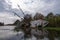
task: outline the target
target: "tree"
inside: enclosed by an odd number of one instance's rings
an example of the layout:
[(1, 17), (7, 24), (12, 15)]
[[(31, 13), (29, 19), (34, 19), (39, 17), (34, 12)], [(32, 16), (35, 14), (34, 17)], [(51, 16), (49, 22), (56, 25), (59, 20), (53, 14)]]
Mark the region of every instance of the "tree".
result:
[(51, 11), (46, 17), (47, 21), (49, 22), (49, 26), (52, 27), (54, 27), (54, 15)]
[(40, 13), (36, 13), (34, 17), (34, 20), (43, 19), (44, 19), (44, 16)]
[(49, 26), (52, 27), (59, 27), (60, 25), (59, 21), (60, 23), (60, 15), (56, 14), (58, 15), (54, 15), (51, 11), (46, 17), (46, 20), (50, 21), (49, 22)]
[[(46, 17), (47, 21), (49, 22), (48, 27), (55, 27), (55, 24), (54, 26), (55, 22), (55, 17), (53, 13), (51, 11)], [(54, 40), (54, 38), (56, 34), (55, 35), (56, 31), (50, 30), (48, 30), (48, 34), (49, 40)]]
[(54, 16), (56, 16), (56, 27), (60, 27), (60, 14)]
[(30, 14), (26, 14), (24, 17), (24, 22), (28, 22), (32, 21), (32, 16)]

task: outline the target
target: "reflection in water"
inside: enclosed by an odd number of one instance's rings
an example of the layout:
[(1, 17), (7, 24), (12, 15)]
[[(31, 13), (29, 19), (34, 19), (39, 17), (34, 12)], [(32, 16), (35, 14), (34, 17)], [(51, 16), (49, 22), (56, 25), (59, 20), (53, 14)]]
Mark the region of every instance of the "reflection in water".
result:
[[(24, 33), (20, 31), (20, 33), (19, 31), (17, 36), (17, 32), (14, 32), (13, 30), (15, 26), (1, 26), (0, 29), (0, 40), (24, 40), (24, 35)], [(33, 34), (32, 37), (28, 38), (25, 39), (26, 40), (37, 40), (35, 36)], [(48, 39), (45, 35), (43, 39), (37, 39), (40, 40), (48, 40)], [(59, 36), (58, 39), (60, 39)], [(57, 40), (56, 37), (55, 39)], [(34, 31), (33, 32), (34, 34)]]

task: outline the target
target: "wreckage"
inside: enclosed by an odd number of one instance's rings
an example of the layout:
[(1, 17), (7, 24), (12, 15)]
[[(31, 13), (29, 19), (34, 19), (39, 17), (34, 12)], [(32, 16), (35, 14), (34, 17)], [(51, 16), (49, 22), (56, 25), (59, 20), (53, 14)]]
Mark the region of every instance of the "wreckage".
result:
[[(27, 14), (25, 15), (24, 13), (18, 4), (19, 9), (20, 9), (24, 16), (22, 19), (17, 13), (13, 12), (15, 15), (17, 15), (18, 17), (21, 18), (21, 21), (17, 23), (16, 27), (15, 27), (15, 29), (14, 29), (15, 31), (19, 32), (21, 29), (24, 33), (25, 34), (25, 38), (27, 35), (31, 36), (34, 35), (35, 37), (37, 37), (37, 40), (41, 36), (42, 37), (44, 35), (44, 30), (43, 29), (44, 26), (46, 26), (48, 24), (48, 21), (46, 21), (41, 19), (38, 20), (34, 20), (34, 21), (28, 21), (29, 18), (30, 18), (30, 15)], [(39, 28), (41, 28), (39, 29)], [(25, 20), (24, 19), (25, 19)], [(23, 20), (24, 20), (24, 21)], [(28, 21), (28, 22), (27, 21)]]

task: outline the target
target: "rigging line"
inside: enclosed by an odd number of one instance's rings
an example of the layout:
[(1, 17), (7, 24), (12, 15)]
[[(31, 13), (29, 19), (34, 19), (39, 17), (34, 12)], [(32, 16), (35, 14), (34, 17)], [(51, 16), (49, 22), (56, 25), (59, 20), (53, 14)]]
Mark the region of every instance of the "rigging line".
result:
[(25, 15), (23, 11), (19, 5), (17, 4), (18, 7), (25, 17)]
[(17, 13), (13, 11), (13, 13), (19, 17), (20, 18), (21, 18)]
[(14, 11), (12, 12), (20, 18), (22, 19), (24, 19), (20, 17), (22, 16), (20, 16), (15, 12)]

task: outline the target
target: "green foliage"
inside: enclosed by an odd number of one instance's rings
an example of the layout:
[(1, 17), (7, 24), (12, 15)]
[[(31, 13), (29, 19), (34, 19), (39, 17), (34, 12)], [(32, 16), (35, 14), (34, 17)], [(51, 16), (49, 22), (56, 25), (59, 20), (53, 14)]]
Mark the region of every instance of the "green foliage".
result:
[(49, 39), (51, 40), (54, 40), (54, 37), (57, 37), (55, 36), (60, 37), (60, 14), (54, 15), (51, 11), (45, 18), (49, 23), (50, 24), (46, 25), (47, 26), (43, 29), (48, 30), (49, 34), (48, 32), (49, 35)]
[(46, 17), (45, 19), (49, 22), (48, 26), (53, 27), (60, 27), (60, 14), (58, 15), (54, 15), (51, 11)]
[(46, 27), (43, 29), (48, 30), (53, 30), (60, 31), (60, 27)]

